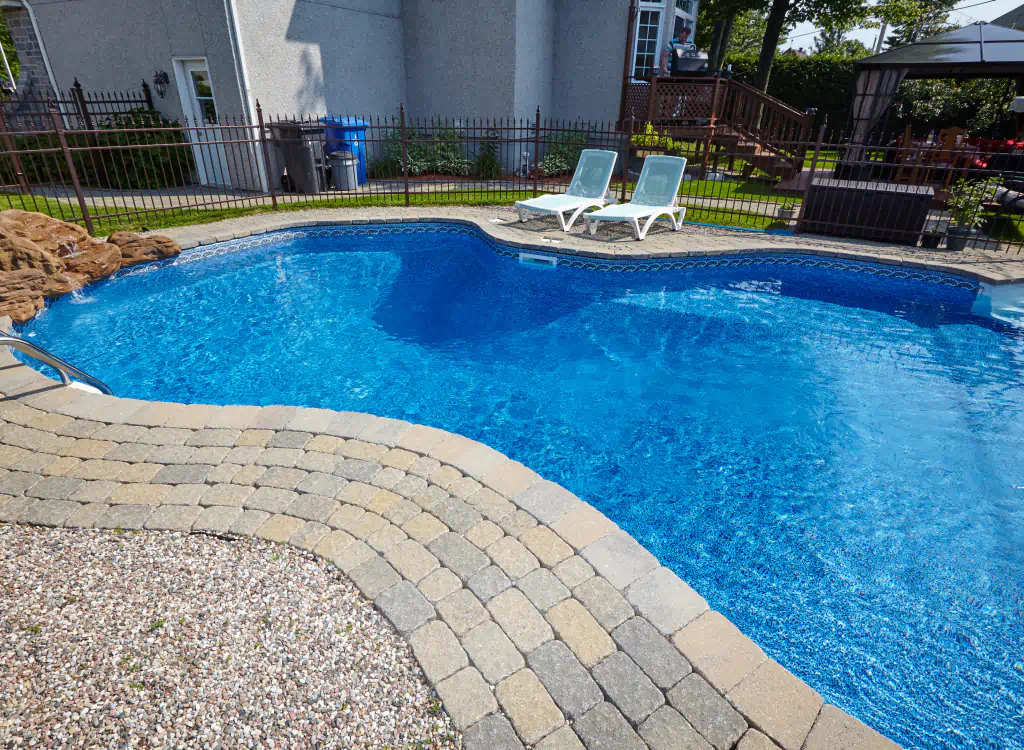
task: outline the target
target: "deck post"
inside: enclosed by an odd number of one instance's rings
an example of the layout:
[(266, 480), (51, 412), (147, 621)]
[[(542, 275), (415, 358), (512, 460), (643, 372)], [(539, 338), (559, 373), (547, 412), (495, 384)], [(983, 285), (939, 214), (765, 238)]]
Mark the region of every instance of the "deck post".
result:
[(625, 203), (627, 194), (627, 185), (629, 174), (629, 159), (631, 151), (632, 137), (634, 129), (634, 119), (632, 114), (627, 121), (626, 128), (624, 150), (622, 161), (622, 179), (620, 191), (620, 202)]
[(407, 152), (407, 133), (404, 103), (400, 105), (400, 129), (402, 152), (403, 180), (404, 182), (404, 204), (407, 208), (410, 204), (409, 187), (408, 157)]
[(800, 210), (800, 214), (795, 229), (795, 233), (802, 233), (805, 221), (804, 216), (804, 212), (812, 185), (814, 178), (815, 172), (823, 142), (827, 123), (827, 115), (823, 120), (822, 124), (819, 130), (811, 165), (808, 176), (807, 184), (804, 189)]
[(82, 217), (89, 235), (94, 235), (93, 223), (88, 210), (77, 171), (75, 167), (72, 154), (69, 148), (61, 118), (55, 107), (50, 103), (50, 114), (66, 163), (71, 175), (73, 187), (82, 213)]
[(618, 123), (623, 123), (625, 116), (626, 99), (629, 83), (631, 79), (632, 69), (633, 35), (635, 22), (637, 15), (637, 11), (636, 0), (631, 0), (628, 12), (626, 39), (624, 58), (622, 85), (620, 95), (620, 106), (619, 110)]
[(257, 99), (256, 104), (257, 124), (259, 131), (259, 136), (267, 179), (267, 183), (272, 203), (273, 210), (278, 210), (278, 204), (274, 182), (271, 174), (270, 165), (269, 149), (266, 137), (264, 121), (261, 105)]
[(653, 124), (656, 110), (657, 86), (657, 77), (656, 73), (652, 71), (650, 79), (649, 95), (647, 113), (647, 122)]

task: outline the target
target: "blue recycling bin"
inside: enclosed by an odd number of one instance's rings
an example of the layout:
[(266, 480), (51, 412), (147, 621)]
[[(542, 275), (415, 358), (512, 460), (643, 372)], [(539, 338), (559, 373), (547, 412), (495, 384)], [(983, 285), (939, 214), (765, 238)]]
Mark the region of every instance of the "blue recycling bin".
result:
[(328, 116), (320, 119), (325, 127), (324, 157), (335, 151), (347, 151), (355, 154), (358, 159), (357, 173), (358, 177), (358, 184), (362, 185), (367, 183), (367, 168), (365, 142), (366, 131), (368, 123), (357, 117)]

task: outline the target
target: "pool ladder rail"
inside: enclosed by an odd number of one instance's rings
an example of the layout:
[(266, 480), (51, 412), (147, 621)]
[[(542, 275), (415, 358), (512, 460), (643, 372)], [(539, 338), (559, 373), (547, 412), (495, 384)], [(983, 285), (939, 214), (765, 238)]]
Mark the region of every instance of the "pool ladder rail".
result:
[[(112, 390), (103, 382), (36, 345), (21, 338), (0, 334), (0, 345), (15, 349), (55, 369), (59, 374), (63, 385), (77, 388), (90, 392), (95, 392), (107, 395), (113, 395)], [(71, 376), (82, 382), (72, 382)]]

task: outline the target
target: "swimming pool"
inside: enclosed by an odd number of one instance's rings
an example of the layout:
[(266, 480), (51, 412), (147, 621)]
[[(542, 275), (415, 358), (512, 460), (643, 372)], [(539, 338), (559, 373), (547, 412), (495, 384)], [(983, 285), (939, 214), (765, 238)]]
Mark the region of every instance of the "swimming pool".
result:
[(193, 251), (160, 266), (139, 267), (55, 304), (20, 332), (107, 382), (119, 396), (204, 403), (293, 404), (370, 412), (437, 426), (481, 440), (569, 488), (619, 523), (779, 661), (835, 703), (909, 748), (1023, 748), (1024, 730), (1024, 334), (971, 312), (977, 290), (965, 279), (827, 259), (773, 256), (627, 264), (569, 259), (553, 270), (521, 266), (514, 252), (455, 224), (287, 231)]

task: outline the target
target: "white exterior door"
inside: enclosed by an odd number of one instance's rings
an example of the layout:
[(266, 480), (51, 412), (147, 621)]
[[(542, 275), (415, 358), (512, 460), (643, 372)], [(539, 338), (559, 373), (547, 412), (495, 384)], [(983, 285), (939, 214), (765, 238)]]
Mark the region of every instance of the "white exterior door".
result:
[(230, 182), (224, 145), (218, 141), (224, 141), (226, 136), (221, 134), (229, 131), (207, 126), (216, 126), (219, 121), (213, 86), (205, 59), (175, 60), (175, 67), (179, 94), (185, 114), (189, 121), (188, 134), (199, 179), (202, 185), (229, 187)]

